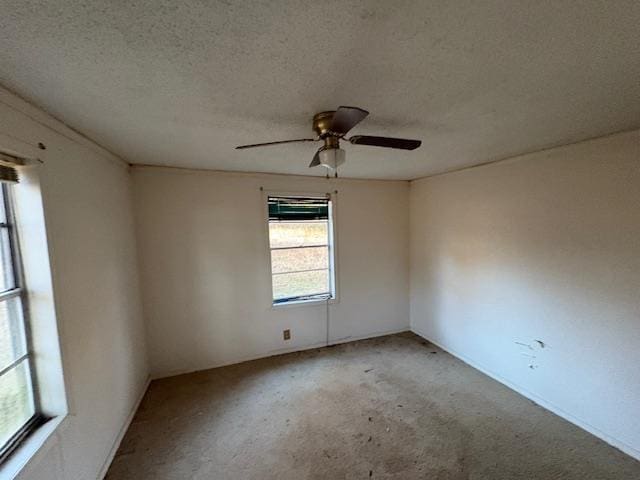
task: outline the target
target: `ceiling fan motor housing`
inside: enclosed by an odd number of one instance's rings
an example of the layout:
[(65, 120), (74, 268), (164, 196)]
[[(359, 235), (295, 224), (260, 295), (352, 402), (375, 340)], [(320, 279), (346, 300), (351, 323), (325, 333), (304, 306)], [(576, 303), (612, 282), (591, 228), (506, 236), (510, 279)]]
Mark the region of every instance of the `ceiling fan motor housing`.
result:
[(323, 139), (327, 137), (332, 135), (331, 127), (333, 122), (335, 111), (326, 111), (315, 114), (313, 120), (313, 129), (317, 134), (319, 138)]

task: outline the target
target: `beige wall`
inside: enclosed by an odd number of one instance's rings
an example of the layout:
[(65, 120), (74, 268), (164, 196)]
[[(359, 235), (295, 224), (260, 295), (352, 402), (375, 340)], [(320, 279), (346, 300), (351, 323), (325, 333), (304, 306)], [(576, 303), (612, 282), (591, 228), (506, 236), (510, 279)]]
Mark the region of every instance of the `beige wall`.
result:
[[(339, 302), (330, 306), (331, 341), (341, 341), (408, 329), (408, 182), (349, 180), (329, 181), (324, 178), (242, 174), (141, 167), (133, 170), (144, 307), (152, 369), (155, 376), (207, 368), (283, 351), (324, 344), (326, 333), (326, 306), (271, 307), (270, 266), (263, 192), (259, 188), (289, 192), (324, 192), (338, 190), (336, 205)], [(285, 343), (281, 334), (284, 328), (291, 328), (292, 340)]]
[[(18, 478), (33, 480), (93, 480), (98, 478), (111, 451), (146, 384), (148, 373), (137, 274), (130, 177), (127, 166), (112, 155), (78, 136), (63, 125), (0, 88), (0, 147), (28, 156), (39, 156), (44, 162), (39, 171), (53, 277), (53, 285), (70, 413)], [(42, 141), (48, 148), (43, 151), (36, 147)]]
[[(411, 328), (467, 361), (640, 459), (640, 212), (640, 132), (636, 131), (541, 152), (487, 166), (411, 182)], [(544, 342), (544, 349), (535, 340)]]

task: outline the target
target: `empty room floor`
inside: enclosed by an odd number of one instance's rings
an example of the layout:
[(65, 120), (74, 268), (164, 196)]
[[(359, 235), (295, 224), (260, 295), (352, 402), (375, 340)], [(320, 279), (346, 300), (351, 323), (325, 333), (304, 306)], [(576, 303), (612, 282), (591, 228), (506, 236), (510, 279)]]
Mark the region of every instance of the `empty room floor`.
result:
[(549, 412), (411, 333), (405, 333), (268, 358), (152, 382), (107, 475), (107, 480), (144, 479), (167, 480), (364, 479), (528, 479), (599, 480), (640, 478), (640, 464), (593, 436)]

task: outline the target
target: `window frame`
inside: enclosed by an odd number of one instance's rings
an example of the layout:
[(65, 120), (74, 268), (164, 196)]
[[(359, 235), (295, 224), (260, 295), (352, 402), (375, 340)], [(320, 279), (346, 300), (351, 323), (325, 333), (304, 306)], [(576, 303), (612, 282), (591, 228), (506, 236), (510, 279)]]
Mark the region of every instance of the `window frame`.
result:
[[(319, 191), (294, 191), (268, 190), (261, 188), (262, 192), (263, 216), (267, 263), (267, 268), (269, 292), (269, 301), (272, 309), (277, 309), (300, 306), (305, 306), (330, 303), (331, 304), (338, 303), (339, 299), (338, 264), (338, 244), (336, 228), (337, 217), (336, 213), (337, 191), (332, 193)], [(329, 199), (328, 236), (328, 258), (329, 266), (328, 270), (330, 293), (330, 297), (320, 297), (298, 298), (286, 301), (275, 302), (273, 296), (273, 267), (272, 267), (268, 203), (269, 197), (282, 197), (320, 199)]]
[(19, 240), (14, 197), (10, 184), (0, 182), (0, 193), (4, 204), (6, 223), (0, 223), (0, 228), (7, 228), (12, 271), (14, 283), (13, 288), (0, 293), (0, 302), (7, 301), (14, 298), (19, 298), (21, 304), (23, 325), (26, 348), (25, 353), (1, 371), (0, 377), (6, 374), (24, 362), (28, 364), (31, 393), (33, 400), (34, 413), (9, 439), (4, 445), (0, 445), (0, 465), (2, 465), (30, 434), (42, 424), (44, 420), (41, 409), (33, 347), (26, 285)]

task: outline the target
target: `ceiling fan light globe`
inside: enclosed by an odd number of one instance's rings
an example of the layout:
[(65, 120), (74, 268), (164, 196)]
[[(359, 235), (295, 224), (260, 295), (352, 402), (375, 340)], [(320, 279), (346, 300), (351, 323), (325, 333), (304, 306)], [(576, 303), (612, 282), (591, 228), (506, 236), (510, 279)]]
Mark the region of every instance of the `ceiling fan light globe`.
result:
[(339, 166), (346, 162), (346, 153), (344, 149), (338, 148), (330, 148), (328, 149), (324, 149), (319, 152), (319, 156), (320, 164), (321, 165), (329, 169), (334, 170)]

